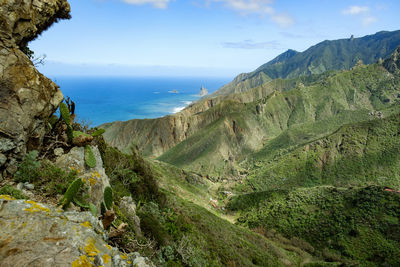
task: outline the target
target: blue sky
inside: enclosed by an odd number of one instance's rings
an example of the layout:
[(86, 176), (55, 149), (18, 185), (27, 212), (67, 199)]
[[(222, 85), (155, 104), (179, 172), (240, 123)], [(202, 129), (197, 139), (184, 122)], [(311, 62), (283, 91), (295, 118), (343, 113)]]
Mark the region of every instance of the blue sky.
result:
[(400, 1), (396, 0), (364, 1), (340, 0), (180, 0), (69, 0), (72, 11), (72, 20), (62, 21), (55, 25), (30, 44), (36, 55), (46, 54), (46, 65), (41, 68), (44, 73), (50, 75), (94, 75), (171, 76), (234, 76), (241, 72), (249, 72), (290, 48), (301, 52), (320, 41), (344, 38), (348, 38), (353, 34), (358, 37), (384, 30), (400, 30), (400, 24)]

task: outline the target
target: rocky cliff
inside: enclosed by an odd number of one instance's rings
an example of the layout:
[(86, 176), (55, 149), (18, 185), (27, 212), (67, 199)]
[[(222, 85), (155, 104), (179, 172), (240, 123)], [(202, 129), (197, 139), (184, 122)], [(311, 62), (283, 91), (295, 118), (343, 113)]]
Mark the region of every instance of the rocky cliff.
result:
[(45, 132), (45, 121), (55, 110), (64, 97), (58, 86), (49, 79), (39, 73), (29, 58), (20, 50), (26, 48), (28, 42), (32, 40), (58, 20), (70, 18), (70, 6), (66, 0), (5, 0), (0, 2), (0, 174), (13, 174), (16, 170), (16, 162), (23, 157), (27, 150), (40, 148)]

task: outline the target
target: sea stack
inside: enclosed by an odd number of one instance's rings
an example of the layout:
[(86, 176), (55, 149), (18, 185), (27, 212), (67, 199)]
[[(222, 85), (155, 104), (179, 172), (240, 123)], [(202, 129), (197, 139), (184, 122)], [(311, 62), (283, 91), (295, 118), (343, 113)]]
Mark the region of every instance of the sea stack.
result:
[(208, 90), (202, 85), (200, 89), (199, 97), (200, 96), (202, 97), (208, 94)]

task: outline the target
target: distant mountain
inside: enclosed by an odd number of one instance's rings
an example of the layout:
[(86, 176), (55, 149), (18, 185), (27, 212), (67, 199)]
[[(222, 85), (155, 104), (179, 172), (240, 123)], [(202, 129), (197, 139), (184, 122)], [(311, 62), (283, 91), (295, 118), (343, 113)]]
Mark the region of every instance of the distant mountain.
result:
[[(269, 153), (280, 149), (284, 146), (293, 146), (319, 138), (333, 132), (344, 124), (373, 119), (368, 113), (386, 109), (399, 101), (400, 87), (400, 74), (398, 70), (398, 51), (381, 63), (366, 65), (360, 64), (348, 71), (332, 71), (317, 75), (305, 76), (294, 79), (278, 79), (242, 93), (205, 99), (193, 104), (181, 112), (173, 115), (151, 120), (133, 120), (126, 122), (116, 122), (103, 125), (106, 130), (104, 137), (108, 143), (121, 149), (129, 151), (129, 147), (137, 145), (144, 155), (156, 157), (163, 161), (201, 173), (207, 173), (211, 176), (237, 176), (241, 168), (238, 164), (256, 151), (265, 151)], [(269, 158), (267, 154), (262, 158)]]
[(273, 79), (282, 78), (295, 78), (304, 75), (319, 74), (329, 70), (348, 70), (357, 64), (360, 60), (365, 64), (370, 64), (388, 56), (400, 45), (400, 30), (391, 32), (387, 31), (382, 31), (372, 35), (365, 36), (361, 38), (353, 38), (336, 40), (330, 41), (326, 40), (310, 48), (303, 52), (299, 52), (292, 50), (287, 51), (250, 73), (240, 74), (230, 83), (222, 87), (211, 96), (215, 96), (246, 91)]

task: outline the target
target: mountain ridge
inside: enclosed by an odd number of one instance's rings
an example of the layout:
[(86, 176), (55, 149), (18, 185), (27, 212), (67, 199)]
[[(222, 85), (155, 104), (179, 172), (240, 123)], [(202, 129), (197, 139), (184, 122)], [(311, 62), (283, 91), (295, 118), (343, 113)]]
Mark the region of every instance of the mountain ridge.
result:
[(400, 30), (397, 31), (381, 31), (373, 34), (358, 38), (353, 38), (333, 40), (326, 40), (314, 45), (302, 52), (298, 52), (290, 49), (274, 58), (270, 61), (262, 65), (252, 72), (239, 74), (232, 82), (225, 85), (211, 95), (215, 96), (237, 92), (242, 92), (254, 87), (260, 85), (264, 82), (278, 78), (294, 78), (303, 75), (319, 74), (329, 70), (351, 69), (360, 60), (365, 64), (370, 64), (388, 56), (400, 45)]
[(396, 51), (393, 57), (379, 64), (359, 65), (348, 71), (332, 71), (317, 75), (284, 80), (278, 79), (243, 93), (221, 96), (211, 99), (203, 99), (177, 114), (153, 120), (135, 120), (105, 125), (106, 130), (105, 137), (108, 142), (126, 150), (129, 146), (137, 145), (146, 156), (159, 157), (160, 160), (199, 172), (217, 176), (222, 173), (231, 177), (238, 176), (241, 168), (238, 164), (240, 157), (261, 149), (265, 142), (270, 142), (288, 129), (309, 129), (303, 134), (323, 134), (327, 131), (333, 131), (341, 125), (345, 123), (371, 119), (368, 115), (369, 112), (384, 109), (397, 101), (399, 91), (397, 85), (399, 78), (397, 67), (388, 71), (385, 66), (390, 69), (396, 57)]

